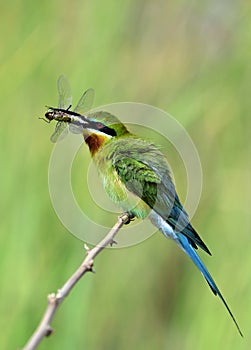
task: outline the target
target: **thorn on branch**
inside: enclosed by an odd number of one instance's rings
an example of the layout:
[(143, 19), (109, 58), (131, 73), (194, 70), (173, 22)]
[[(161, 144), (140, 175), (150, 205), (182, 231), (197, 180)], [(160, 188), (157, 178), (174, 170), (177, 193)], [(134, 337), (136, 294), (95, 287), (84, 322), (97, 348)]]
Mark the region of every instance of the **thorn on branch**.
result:
[(91, 249), (90, 249), (86, 243), (84, 245), (84, 250), (85, 248), (87, 255), (89, 253)]
[(49, 326), (48, 325), (45, 332), (45, 336), (48, 337), (55, 331)]
[(82, 266), (86, 268), (88, 271), (93, 272), (94, 272), (93, 266), (94, 262), (94, 261), (92, 258), (89, 262), (85, 262)]
[(116, 242), (113, 238), (110, 243), (111, 248), (112, 246), (117, 244), (117, 240)]
[(94, 268), (93, 269), (93, 265), (89, 270), (91, 272), (95, 274), (96, 272)]
[(55, 293), (52, 293), (48, 295), (48, 303), (50, 304), (54, 304), (57, 298), (57, 297)]

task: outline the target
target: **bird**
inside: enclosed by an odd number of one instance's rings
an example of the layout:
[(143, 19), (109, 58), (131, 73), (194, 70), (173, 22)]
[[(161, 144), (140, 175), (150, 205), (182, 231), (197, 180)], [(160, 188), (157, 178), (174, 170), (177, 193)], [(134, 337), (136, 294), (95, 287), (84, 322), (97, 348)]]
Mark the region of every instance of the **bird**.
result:
[(181, 203), (174, 185), (166, 157), (154, 143), (133, 134), (127, 128), (117, 117), (106, 111), (97, 111), (87, 114), (91, 125), (86, 124), (83, 128), (83, 136), (102, 181), (105, 191), (111, 200), (123, 210), (132, 218), (147, 219), (167, 238), (172, 239), (184, 251), (197, 267), (205, 279), (214, 295), (219, 297), (227, 310), (241, 336), (244, 336), (233, 314), (213, 278), (197, 253), (198, 247), (211, 256), (210, 251), (191, 224), (189, 217)]

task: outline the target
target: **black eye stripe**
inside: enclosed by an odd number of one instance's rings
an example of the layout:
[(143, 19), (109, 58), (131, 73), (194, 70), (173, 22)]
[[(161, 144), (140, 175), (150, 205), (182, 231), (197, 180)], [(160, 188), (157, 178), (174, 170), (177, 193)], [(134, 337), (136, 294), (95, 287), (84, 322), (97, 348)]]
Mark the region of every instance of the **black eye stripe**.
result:
[(117, 134), (115, 130), (107, 126), (100, 122), (98, 122), (92, 121), (90, 124), (91, 128), (92, 126), (94, 130), (98, 130), (108, 135), (113, 136), (117, 136)]
[(115, 130), (106, 126), (105, 126), (99, 130), (111, 136), (116, 136), (117, 134)]

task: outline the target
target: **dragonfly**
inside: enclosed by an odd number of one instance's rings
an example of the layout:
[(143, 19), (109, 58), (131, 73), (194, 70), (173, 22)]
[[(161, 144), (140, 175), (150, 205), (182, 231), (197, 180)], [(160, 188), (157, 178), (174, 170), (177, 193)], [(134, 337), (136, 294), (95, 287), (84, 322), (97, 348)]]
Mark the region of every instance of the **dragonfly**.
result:
[(44, 118), (39, 118), (44, 120), (49, 123), (53, 120), (57, 121), (55, 129), (50, 139), (54, 143), (63, 139), (67, 134), (69, 129), (73, 134), (82, 133), (84, 128), (87, 124), (90, 125), (90, 120), (86, 117), (85, 113), (91, 109), (93, 103), (94, 97), (94, 90), (90, 89), (86, 90), (81, 97), (77, 105), (73, 111), (69, 110), (72, 106), (72, 97), (70, 85), (65, 75), (60, 75), (57, 83), (59, 99), (58, 102), (58, 108), (50, 107), (49, 106)]

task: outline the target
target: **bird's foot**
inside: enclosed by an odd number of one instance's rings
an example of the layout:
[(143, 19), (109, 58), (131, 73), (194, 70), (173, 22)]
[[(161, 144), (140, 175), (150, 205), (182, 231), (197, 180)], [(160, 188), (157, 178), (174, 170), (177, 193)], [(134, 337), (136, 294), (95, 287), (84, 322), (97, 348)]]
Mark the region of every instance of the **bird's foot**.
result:
[(135, 215), (129, 212), (126, 212), (124, 213), (119, 217), (124, 221), (122, 222), (126, 225), (127, 225), (132, 221), (134, 220), (135, 216)]

